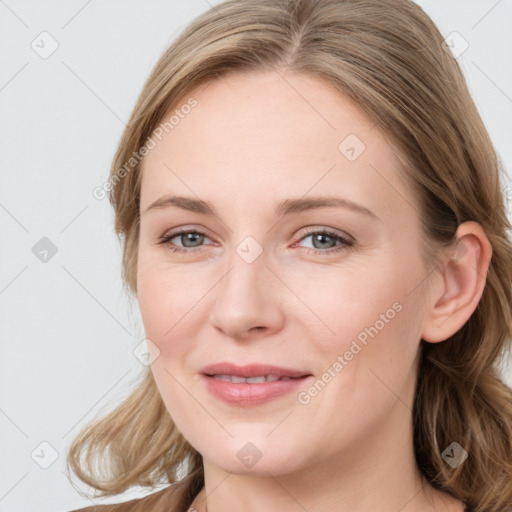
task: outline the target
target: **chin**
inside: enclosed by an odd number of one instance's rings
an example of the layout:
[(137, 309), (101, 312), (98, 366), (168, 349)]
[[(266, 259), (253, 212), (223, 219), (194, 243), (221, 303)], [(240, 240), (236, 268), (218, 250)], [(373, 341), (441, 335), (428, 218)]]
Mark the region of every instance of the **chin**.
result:
[(283, 446), (281, 442), (272, 442), (270, 438), (264, 439), (268, 432), (267, 430), (264, 436), (243, 436), (243, 441), (238, 437), (232, 438), (226, 446), (213, 452), (203, 451), (203, 459), (227, 472), (235, 474), (268, 477), (269, 473), (276, 476), (292, 472), (294, 468), (290, 465), (290, 461), (297, 461), (297, 452), (300, 448), (300, 443), (297, 448)]

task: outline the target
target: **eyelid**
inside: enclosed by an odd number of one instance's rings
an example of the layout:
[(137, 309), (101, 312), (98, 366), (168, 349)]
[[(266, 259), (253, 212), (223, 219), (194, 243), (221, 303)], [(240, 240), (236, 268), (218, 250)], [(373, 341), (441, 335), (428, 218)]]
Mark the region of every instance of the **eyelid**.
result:
[(214, 238), (208, 235), (208, 230), (202, 226), (192, 225), (188, 226), (182, 226), (168, 230), (161, 236), (160, 235), (159, 240), (166, 238), (172, 238), (183, 233), (196, 232), (199, 234), (206, 236), (211, 239)]
[(354, 244), (355, 240), (352, 236), (347, 233), (336, 230), (336, 229), (320, 225), (312, 225), (304, 228), (297, 237), (294, 243), (301, 241), (304, 238), (310, 235), (317, 233), (323, 233), (327, 234), (331, 236), (338, 237), (344, 240), (348, 243)]

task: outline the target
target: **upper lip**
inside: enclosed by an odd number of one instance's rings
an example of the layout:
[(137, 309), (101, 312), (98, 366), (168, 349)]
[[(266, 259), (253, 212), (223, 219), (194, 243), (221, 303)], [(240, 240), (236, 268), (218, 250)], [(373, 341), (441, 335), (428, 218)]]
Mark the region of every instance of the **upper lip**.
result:
[(201, 373), (207, 375), (229, 375), (250, 378), (248, 377), (266, 376), (271, 375), (281, 377), (300, 377), (312, 375), (309, 372), (305, 371), (271, 365), (257, 363), (243, 366), (239, 366), (233, 363), (227, 362), (222, 362), (215, 364), (209, 365), (201, 369)]

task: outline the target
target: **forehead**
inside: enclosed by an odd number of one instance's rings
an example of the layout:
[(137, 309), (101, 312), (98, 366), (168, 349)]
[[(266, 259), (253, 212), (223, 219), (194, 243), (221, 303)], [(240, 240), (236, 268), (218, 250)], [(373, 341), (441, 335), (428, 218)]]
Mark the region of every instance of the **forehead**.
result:
[[(163, 193), (192, 194), (205, 198), (214, 197), (231, 204), (265, 196), (271, 204), (285, 197), (303, 196), (309, 192), (315, 195), (339, 193), (348, 198), (373, 205), (374, 211), (397, 210), (399, 196), (407, 193), (397, 171), (401, 164), (398, 156), (372, 121), (351, 100), (317, 77), (280, 72), (263, 73), (232, 73), (193, 90), (164, 117), (163, 122), (173, 117), (172, 127), (162, 131), (156, 145), (144, 159), (141, 202), (142, 208)], [(194, 108), (183, 108), (192, 99), (196, 102)]]

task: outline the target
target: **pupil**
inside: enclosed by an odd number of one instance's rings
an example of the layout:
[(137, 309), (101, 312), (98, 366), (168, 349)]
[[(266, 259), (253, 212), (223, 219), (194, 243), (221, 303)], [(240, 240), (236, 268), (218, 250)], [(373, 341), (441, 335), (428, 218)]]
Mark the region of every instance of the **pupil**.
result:
[[(193, 243), (195, 241), (197, 242), (198, 237), (200, 240), (203, 235), (201, 235), (198, 233), (189, 233), (185, 236), (185, 241), (187, 242), (183, 244), (184, 246), (189, 247), (187, 244), (190, 240)], [(194, 238), (195, 236), (195, 240), (191, 240), (190, 239), (190, 237)], [(192, 247), (194, 247), (193, 244)], [(183, 240), (182, 241), (183, 243)]]
[[(322, 234), (318, 234), (317, 236), (313, 238), (314, 242), (320, 242), (325, 241), (325, 237), (326, 238), (332, 238), (328, 235)], [(332, 247), (332, 242), (331, 245)], [(325, 246), (320, 246), (323, 247)], [(324, 240), (322, 240), (323, 238)], [(315, 243), (314, 244), (315, 246)]]

